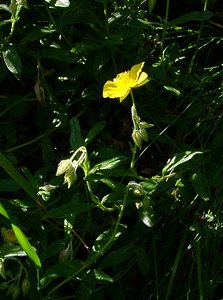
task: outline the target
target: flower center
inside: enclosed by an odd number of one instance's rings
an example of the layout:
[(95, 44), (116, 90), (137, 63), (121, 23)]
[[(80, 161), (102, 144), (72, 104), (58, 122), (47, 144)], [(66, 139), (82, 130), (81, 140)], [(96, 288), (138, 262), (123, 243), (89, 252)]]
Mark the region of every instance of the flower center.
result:
[(123, 85), (129, 88), (134, 87), (136, 83), (135, 80), (131, 79), (129, 75), (129, 72), (125, 71), (125, 72), (120, 73), (117, 77), (116, 79), (118, 84)]

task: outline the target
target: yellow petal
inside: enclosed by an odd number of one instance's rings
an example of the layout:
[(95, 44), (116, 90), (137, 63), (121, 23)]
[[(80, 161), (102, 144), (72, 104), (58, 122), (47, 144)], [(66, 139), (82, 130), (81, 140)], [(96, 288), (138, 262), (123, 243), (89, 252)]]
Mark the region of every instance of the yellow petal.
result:
[(108, 98), (106, 97), (113, 98), (117, 98), (124, 97), (128, 91), (129, 94), (129, 88), (126, 86), (122, 84), (118, 84), (111, 81), (107, 81), (104, 86), (103, 89), (103, 98)]
[(150, 79), (148, 79), (148, 74), (144, 72), (143, 71), (140, 75), (139, 79), (138, 79), (135, 87), (138, 87), (143, 85), (147, 83)]
[(144, 62), (141, 63), (136, 65), (135, 65), (132, 67), (129, 73), (130, 78), (135, 81), (137, 81), (144, 65)]
[(120, 97), (120, 102), (121, 102), (127, 97), (131, 90), (130, 87), (126, 92), (124, 96)]

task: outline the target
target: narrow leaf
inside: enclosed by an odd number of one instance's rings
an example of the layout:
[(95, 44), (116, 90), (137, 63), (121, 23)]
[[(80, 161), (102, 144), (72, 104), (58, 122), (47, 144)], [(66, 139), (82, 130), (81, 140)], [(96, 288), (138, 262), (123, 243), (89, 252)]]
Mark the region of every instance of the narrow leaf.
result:
[(41, 267), (41, 263), (39, 258), (34, 249), (29, 242), (26, 236), (25, 235), (15, 223), (12, 217), (10, 217), (8, 213), (5, 209), (1, 203), (0, 204), (0, 214), (1, 214), (11, 222), (11, 225), (18, 242), (22, 248), (26, 253), (28, 257), (32, 260), (37, 267)]
[(10, 176), (31, 198), (36, 202), (39, 203), (39, 198), (37, 194), (37, 190), (21, 175), (13, 165), (6, 157), (3, 153), (0, 152), (0, 165)]
[[(171, 172), (177, 168), (180, 167), (186, 168), (191, 168), (190, 162), (196, 158), (204, 153), (204, 151), (186, 151), (184, 152), (178, 153), (171, 159), (169, 161), (162, 171), (162, 175), (164, 175)], [(197, 167), (196, 166), (193, 161), (193, 167)]]
[(94, 166), (94, 167), (91, 171), (90, 173), (93, 173), (97, 171), (109, 169), (112, 169), (116, 167), (128, 158), (124, 157), (126, 156), (117, 156), (111, 159), (106, 160)]
[(204, 21), (210, 19), (213, 15), (214, 14), (210, 11), (206, 10), (207, 11), (194, 11), (190, 13), (183, 15), (179, 17), (178, 17), (170, 22), (172, 24), (176, 25), (185, 23), (191, 21)]
[(88, 143), (93, 140), (98, 133), (103, 130), (106, 124), (106, 122), (104, 121), (99, 121), (101, 122), (97, 122), (91, 129), (88, 133), (88, 134), (85, 140), (85, 143)]
[(74, 151), (76, 150), (84, 144), (83, 139), (81, 135), (81, 131), (78, 119), (75, 117), (73, 117), (70, 121), (71, 134), (70, 135), (70, 144), (72, 148)]
[(89, 203), (68, 203), (70, 204), (65, 204), (56, 208), (51, 209), (48, 213), (45, 214), (45, 217), (52, 217), (61, 218), (65, 218), (68, 216), (83, 212), (89, 211), (95, 207), (93, 204)]
[(13, 224), (11, 224), (13, 230), (18, 241), (20, 245), (27, 254), (30, 259), (34, 262), (37, 267), (41, 267), (41, 263), (39, 258), (34, 249), (29, 242), (27, 238), (24, 233), (20, 230), (20, 228)]
[(98, 269), (94, 269), (93, 271), (96, 279), (100, 281), (103, 280), (103, 281), (112, 282), (114, 281), (109, 275), (102, 271)]

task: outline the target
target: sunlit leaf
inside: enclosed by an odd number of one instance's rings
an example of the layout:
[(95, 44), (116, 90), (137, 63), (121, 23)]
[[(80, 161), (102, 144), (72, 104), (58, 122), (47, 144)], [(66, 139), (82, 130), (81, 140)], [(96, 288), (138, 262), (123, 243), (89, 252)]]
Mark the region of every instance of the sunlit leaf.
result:
[(96, 279), (100, 281), (102, 281), (113, 282), (114, 280), (107, 274), (101, 270), (97, 269), (94, 269), (93, 272), (95, 276)]
[(147, 196), (141, 201), (136, 202), (136, 207), (138, 211), (138, 214), (142, 222), (148, 227), (152, 227), (153, 225), (154, 213), (153, 208), (152, 206), (150, 197)]
[(190, 162), (196, 158), (197, 158), (203, 154), (204, 154), (205, 151), (184, 151), (186, 152), (177, 153), (174, 157), (170, 159), (164, 168), (163, 167), (162, 174), (164, 175), (171, 172), (179, 167), (183, 167), (185, 169), (189, 168), (190, 169), (191, 167), (194, 168), (195, 166), (193, 163), (192, 166), (191, 165)]
[(18, 79), (20, 77), (22, 70), (22, 64), (19, 56), (17, 52), (17, 51), (14, 46), (8, 46), (3, 49), (2, 53), (4, 61), (9, 71), (15, 75)]
[(45, 1), (52, 5), (58, 7), (69, 7), (70, 5), (70, 1), (68, 0), (47, 0)]
[(17, 225), (15, 225), (15, 223), (9, 215), (1, 203), (0, 204), (0, 214), (1, 214), (8, 219), (11, 223), (11, 225), (17, 240), (20, 245), (26, 253), (28, 257), (32, 260), (37, 267), (41, 267), (41, 263), (39, 258), (34, 249), (29, 242), (26, 236), (25, 235)]
[(165, 89), (173, 93), (174, 95), (179, 96), (181, 95), (181, 92), (177, 89), (173, 87), (169, 86), (164, 86)]
[(94, 166), (95, 167), (91, 169), (91, 173), (93, 173), (97, 171), (108, 169), (111, 169), (116, 167), (127, 159), (127, 157), (123, 156), (117, 156), (111, 159), (106, 160)]

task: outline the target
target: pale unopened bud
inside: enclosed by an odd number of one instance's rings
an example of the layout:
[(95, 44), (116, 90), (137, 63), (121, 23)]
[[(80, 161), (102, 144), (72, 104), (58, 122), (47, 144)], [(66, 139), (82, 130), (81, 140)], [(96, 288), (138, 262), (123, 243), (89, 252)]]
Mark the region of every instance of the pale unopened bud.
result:
[(142, 138), (140, 134), (140, 131), (138, 130), (133, 130), (132, 137), (135, 144), (141, 149), (142, 143)]
[(39, 79), (38, 79), (34, 87), (34, 89), (37, 99), (40, 103), (44, 103), (45, 99), (45, 94), (44, 89)]
[(57, 173), (56, 171), (56, 176), (58, 176), (68, 171), (68, 170), (73, 168), (72, 165), (72, 163), (70, 159), (65, 159), (67, 160), (63, 160), (58, 164)]
[(140, 135), (143, 141), (144, 140), (146, 143), (148, 140), (148, 134), (145, 129), (141, 129), (139, 130), (140, 134)]
[(69, 169), (65, 172), (64, 179), (64, 183), (67, 183), (68, 184), (68, 188), (70, 188), (76, 180), (77, 178), (76, 172), (75, 168), (71, 167), (73, 168)]

